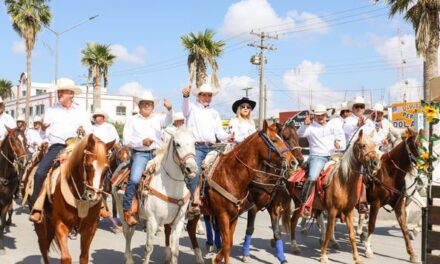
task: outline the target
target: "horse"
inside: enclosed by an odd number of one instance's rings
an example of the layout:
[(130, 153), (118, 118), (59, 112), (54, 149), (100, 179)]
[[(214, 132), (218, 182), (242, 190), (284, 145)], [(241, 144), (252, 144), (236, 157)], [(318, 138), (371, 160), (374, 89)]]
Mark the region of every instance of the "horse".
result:
[[(353, 258), (357, 264), (362, 263), (357, 250), (353, 222), (353, 210), (359, 199), (359, 190), (361, 169), (364, 168), (366, 174), (370, 175), (374, 174), (378, 170), (379, 162), (379, 157), (376, 151), (374, 143), (369, 135), (364, 135), (362, 128), (358, 133), (356, 140), (353, 140), (340, 160), (333, 169), (331, 173), (332, 177), (329, 181), (328, 186), (323, 196), (323, 201), (318, 197), (314, 198), (313, 208), (322, 211), (327, 209), (328, 215), (328, 220), (324, 240), (321, 247), (321, 255), (320, 260), (323, 264), (328, 262), (327, 251), (327, 246), (334, 233), (335, 220), (338, 214), (343, 213), (346, 217), (346, 223), (353, 252)], [(295, 210), (291, 220), (291, 233), (292, 247), (296, 246), (295, 237), (295, 231), (297, 223), (301, 213), (300, 210)], [(301, 200), (301, 191), (293, 189), (291, 193), (292, 198), (296, 204)]]
[[(184, 223), (184, 219), (190, 198), (190, 193), (186, 186), (186, 182), (195, 177), (198, 170), (195, 158), (195, 140), (190, 129), (182, 127), (180, 128), (167, 128), (164, 133), (169, 133), (171, 137), (162, 141), (162, 145), (157, 155), (147, 166), (146, 178), (140, 184), (142, 190), (139, 197), (139, 217), (146, 220), (147, 234), (145, 249), (145, 258), (144, 263), (149, 263), (150, 258), (153, 250), (153, 238), (159, 225), (165, 225), (166, 232), (171, 237), (167, 239), (166, 258), (167, 263), (177, 263), (179, 251), (179, 242), (180, 236)], [(125, 263), (134, 263), (131, 251), (131, 239), (136, 227), (129, 227), (122, 218), (123, 232), (126, 240), (125, 257)], [(118, 213), (122, 216), (122, 195), (116, 187), (113, 187), (113, 193), (117, 200)], [(149, 172), (154, 168), (154, 173)]]
[[(107, 155), (108, 151), (113, 146), (114, 141), (105, 144), (92, 134), (89, 134), (76, 143), (65, 161), (62, 162), (59, 168), (60, 173), (55, 184), (53, 196), (48, 195), (52, 203), (46, 201), (43, 220), (42, 223), (35, 223), (35, 228), (38, 238), (38, 242), (44, 263), (49, 264), (48, 254), (52, 241), (61, 250), (61, 263), (71, 263), (72, 261), (67, 245), (69, 232), (74, 230), (81, 235), (81, 251), (79, 263), (82, 264), (89, 263), (89, 251), (92, 240), (96, 231), (102, 202), (102, 192), (105, 175), (108, 168), (108, 162)], [(47, 180), (50, 181), (52, 176), (50, 172)], [(56, 171), (53, 166), (52, 171)]]
[(25, 135), (20, 129), (10, 129), (6, 127), (7, 131), (7, 135), (0, 145), (0, 255), (5, 255), (4, 234), (4, 230), (7, 225), (6, 216), (9, 210), (12, 205), (13, 197), (19, 186), (19, 178), (18, 174), (20, 169), (24, 168), (27, 161), (27, 143)]
[[(406, 246), (407, 253), (409, 253), (410, 261), (414, 263), (418, 261), (417, 256), (412, 246), (407, 226), (407, 215), (406, 211), (407, 199), (411, 199), (411, 195), (407, 195), (407, 189), (415, 186), (406, 186), (405, 181), (406, 175), (411, 172), (419, 156), (418, 151), (419, 143), (417, 140), (417, 133), (408, 128), (408, 137), (398, 144), (389, 152), (382, 155), (381, 160), (381, 166), (377, 174), (372, 175), (368, 178), (367, 193), (367, 198), (370, 205), (367, 239), (365, 243), (366, 249), (366, 257), (371, 259), (374, 255), (371, 245), (371, 237), (374, 232), (377, 217), (379, 209), (386, 205), (390, 205), (394, 211), (397, 220), (400, 226)], [(412, 184), (416, 185), (416, 178)]]
[[(215, 263), (219, 263), (224, 259), (225, 263), (230, 263), (230, 252), (232, 245), (233, 236), (239, 215), (250, 208), (248, 199), (250, 194), (249, 187), (251, 181), (255, 179), (258, 172), (267, 176), (279, 178), (284, 177), (294, 159), (293, 155), (287, 147), (283, 140), (276, 132), (275, 127), (269, 127), (265, 120), (262, 129), (251, 135), (229, 152), (220, 156), (216, 167), (211, 170), (207, 178), (207, 182), (206, 193), (209, 205), (216, 205), (210, 207), (219, 224), (222, 242), (222, 247), (213, 261)], [(265, 164), (269, 164), (273, 167), (281, 170), (281, 174), (273, 174), (260, 170)]]

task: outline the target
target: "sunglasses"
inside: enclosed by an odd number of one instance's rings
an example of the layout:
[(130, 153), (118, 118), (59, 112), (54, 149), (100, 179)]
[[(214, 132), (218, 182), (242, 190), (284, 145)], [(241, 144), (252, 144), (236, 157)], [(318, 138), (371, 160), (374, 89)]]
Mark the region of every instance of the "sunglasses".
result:
[(214, 95), (211, 93), (200, 93), (199, 95), (203, 97), (211, 97)]
[(353, 106), (356, 110), (356, 108), (364, 109), (365, 107), (365, 105), (355, 105)]
[(249, 105), (241, 105), (240, 108), (243, 109), (251, 109), (251, 106)]
[(143, 108), (144, 107), (153, 107), (154, 105), (154, 103), (152, 102), (143, 102), (139, 104), (139, 107)]

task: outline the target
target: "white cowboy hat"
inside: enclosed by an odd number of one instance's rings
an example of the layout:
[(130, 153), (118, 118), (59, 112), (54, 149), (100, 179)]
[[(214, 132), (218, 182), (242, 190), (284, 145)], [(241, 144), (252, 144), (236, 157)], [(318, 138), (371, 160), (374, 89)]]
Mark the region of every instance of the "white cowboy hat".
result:
[(75, 84), (73, 80), (66, 78), (62, 78), (58, 79), (56, 84), (54, 86), (54, 91), (56, 92), (62, 90), (68, 90), (73, 91), (75, 95), (78, 95), (82, 93), (82, 91), (80, 87), (76, 85)]
[(326, 114), (327, 112), (326, 106), (325, 106), (322, 104), (317, 104), (313, 109), (313, 114), (318, 115)]
[(107, 113), (105, 113), (101, 108), (100, 110), (99, 108), (95, 110), (92, 116), (93, 120), (95, 117), (95, 116), (99, 115), (104, 116), (105, 119), (109, 118), (108, 117)]
[(339, 110), (339, 112), (345, 110), (350, 110), (348, 106), (348, 102), (345, 102), (341, 103)]
[(378, 112), (384, 112), (384, 106), (382, 104), (378, 103), (376, 103), (373, 108), (373, 111)]
[(137, 103), (139, 103), (143, 101), (148, 101), (155, 102), (155, 100), (151, 92), (149, 91), (144, 91), (137, 99)]
[(211, 93), (213, 96), (217, 94), (218, 93), (218, 89), (214, 89), (210, 84), (206, 83), (197, 88), (192, 90), (193, 95), (197, 96), (201, 93)]
[(38, 123), (36, 122), (42, 123), (42, 117), (40, 116), (35, 116), (33, 120), (33, 123)]
[(25, 116), (23, 115), (19, 115), (16, 120), (16, 122), (23, 121), (21, 122), (25, 122)]
[(185, 118), (183, 114), (183, 112), (176, 112), (175, 114), (174, 112), (173, 119), (174, 121), (181, 120), (185, 120)]
[(348, 103), (348, 106), (349, 110), (352, 110), (354, 105), (362, 105), (362, 103), (365, 107), (365, 109), (366, 109), (370, 107), (370, 103), (367, 101), (361, 96), (356, 96), (353, 100)]

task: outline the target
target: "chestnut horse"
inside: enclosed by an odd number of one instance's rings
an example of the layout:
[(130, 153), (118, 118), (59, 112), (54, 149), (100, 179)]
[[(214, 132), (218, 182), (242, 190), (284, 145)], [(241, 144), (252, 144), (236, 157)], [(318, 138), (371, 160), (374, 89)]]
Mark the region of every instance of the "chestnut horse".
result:
[[(353, 252), (353, 258), (356, 263), (362, 263), (359, 256), (357, 249), (353, 224), (353, 210), (359, 199), (359, 194), (358, 187), (360, 183), (360, 176), (363, 167), (367, 175), (372, 175), (377, 171), (379, 164), (379, 157), (376, 151), (375, 145), (370, 136), (365, 136), (362, 129), (360, 130), (356, 139), (348, 147), (342, 158), (336, 165), (332, 172), (333, 176), (329, 181), (329, 185), (324, 194), (324, 201), (323, 203), (317, 195), (314, 200), (313, 208), (319, 210), (328, 210), (328, 221), (326, 229), (325, 236), (321, 249), (321, 262), (328, 263), (327, 250), (327, 245), (333, 234), (336, 216), (342, 212), (346, 217), (346, 223)], [(300, 210), (295, 210), (291, 220), (291, 232), (292, 246), (295, 252), (295, 248), (296, 244), (295, 239), (295, 232), (297, 223), (300, 216)], [(301, 190), (294, 189), (291, 196), (296, 204), (301, 200)]]
[[(211, 206), (212, 213), (216, 218), (220, 227), (222, 243), (222, 247), (213, 261), (215, 263), (219, 263), (224, 259), (226, 264), (230, 263), (230, 252), (233, 242), (233, 236), (239, 215), (248, 209), (249, 205), (248, 199), (250, 194), (249, 189), (251, 181), (256, 179), (259, 172), (267, 177), (277, 179), (283, 178), (293, 162), (294, 158), (281, 137), (276, 132), (276, 128), (268, 126), (267, 122), (264, 121), (262, 130), (254, 133), (228, 153), (220, 156), (218, 163), (215, 169), (211, 171), (207, 179), (208, 186), (206, 191), (209, 204), (216, 206)], [(267, 164), (282, 171), (278, 174), (274, 174), (260, 170)]]
[[(408, 137), (398, 144), (389, 152), (382, 155), (381, 160), (381, 166), (378, 173), (369, 177), (369, 181), (367, 189), (367, 196), (370, 208), (367, 239), (365, 244), (366, 248), (366, 257), (371, 258), (374, 254), (371, 245), (371, 238), (374, 231), (377, 217), (379, 209), (386, 205), (390, 205), (394, 211), (398, 222), (402, 231), (406, 246), (406, 250), (410, 257), (410, 261), (414, 263), (418, 261), (417, 256), (413, 248), (411, 243), (407, 226), (407, 215), (406, 211), (407, 199), (411, 197), (407, 193), (407, 189), (413, 186), (406, 186), (405, 181), (405, 176), (412, 171), (413, 166), (415, 166), (416, 160), (419, 156), (418, 151), (417, 133), (408, 128)], [(417, 183), (414, 181), (413, 185)]]
[(26, 164), (27, 152), (27, 145), (26, 138), (22, 130), (16, 129), (11, 129), (7, 128), (7, 135), (1, 144), (0, 149), (0, 255), (5, 254), (4, 243), (4, 230), (6, 226), (6, 216), (8, 211), (12, 204), (14, 194), (19, 186), (19, 178), (18, 174), (20, 170), (24, 168)]
[[(84, 264), (89, 263), (89, 249), (97, 227), (102, 200), (102, 192), (105, 174), (108, 168), (108, 162), (107, 155), (108, 151), (113, 145), (115, 141), (105, 144), (92, 134), (85, 137), (76, 143), (72, 151), (68, 156), (67, 160), (60, 165), (60, 174), (56, 183), (55, 190), (52, 200), (52, 204), (46, 202), (43, 223), (35, 223), (35, 228), (38, 238), (38, 242), (44, 263), (49, 264), (48, 254), (51, 243), (55, 241), (61, 252), (61, 263), (72, 263), (72, 259), (69, 253), (67, 242), (69, 231), (76, 230), (81, 236), (81, 245), (80, 264)], [(48, 177), (52, 177), (49, 173)]]

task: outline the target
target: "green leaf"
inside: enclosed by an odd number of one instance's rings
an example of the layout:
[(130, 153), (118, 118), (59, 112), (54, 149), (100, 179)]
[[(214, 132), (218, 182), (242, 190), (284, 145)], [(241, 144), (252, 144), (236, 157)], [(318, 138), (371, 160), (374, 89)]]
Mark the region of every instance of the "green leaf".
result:
[(430, 142), (434, 142), (438, 140), (440, 140), (440, 137), (436, 134), (434, 134), (430, 136)]
[(427, 148), (423, 146), (419, 146), (421, 147), (418, 147), (418, 152), (420, 153), (427, 152)]
[(421, 106), (424, 107), (428, 105), (428, 104), (425, 100), (421, 100)]
[(423, 158), (419, 157), (417, 159), (416, 157), (417, 164), (421, 164), (421, 165), (426, 163), (426, 162)]
[(427, 141), (425, 136), (421, 135), (418, 136), (418, 141), (422, 142), (426, 142)]
[(435, 125), (439, 123), (440, 121), (440, 119), (436, 118), (434, 118), (431, 123), (433, 125)]

